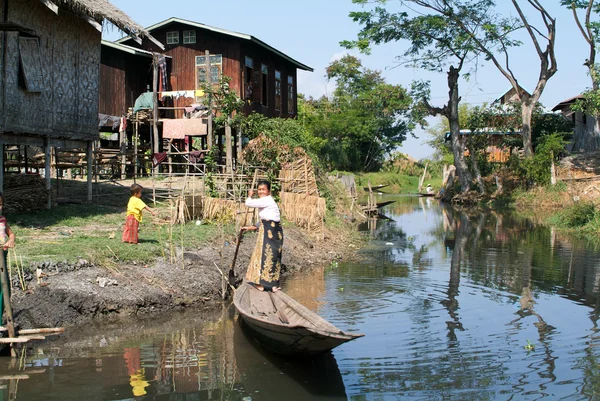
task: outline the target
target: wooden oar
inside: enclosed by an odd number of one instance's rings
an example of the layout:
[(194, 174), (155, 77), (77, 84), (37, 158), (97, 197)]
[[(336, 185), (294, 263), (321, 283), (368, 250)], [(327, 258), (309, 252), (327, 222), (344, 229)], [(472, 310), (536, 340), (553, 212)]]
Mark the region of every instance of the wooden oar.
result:
[[(230, 285), (233, 285), (235, 279), (234, 272), (235, 265), (237, 258), (241, 241), (244, 233), (241, 227), (237, 237), (236, 246), (233, 259), (228, 273), (229, 281)], [(251, 185), (251, 189), (253, 190), (257, 180), (258, 168), (254, 172), (253, 180)], [(248, 207), (242, 223), (243, 228), (246, 224), (250, 210)]]

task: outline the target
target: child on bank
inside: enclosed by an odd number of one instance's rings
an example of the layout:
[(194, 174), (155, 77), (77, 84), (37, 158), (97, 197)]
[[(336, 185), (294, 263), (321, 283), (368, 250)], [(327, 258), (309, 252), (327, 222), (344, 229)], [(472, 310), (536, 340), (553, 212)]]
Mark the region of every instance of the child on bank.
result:
[[(5, 268), (7, 268), (7, 259), (8, 249), (15, 247), (15, 233), (11, 230), (3, 213), (1, 213), (0, 218), (0, 240), (3, 245), (2, 245)], [(0, 321), (1, 319), (4, 305), (2, 288), (0, 285)], [(4, 196), (0, 192), (0, 209), (2, 209), (5, 202)], [(10, 282), (9, 284), (9, 291), (10, 289)]]
[(142, 192), (143, 189), (141, 185), (137, 184), (133, 184), (130, 188), (131, 194), (127, 207), (125, 226), (123, 230), (122, 241), (127, 243), (138, 244), (138, 237), (139, 225), (142, 221), (142, 213), (145, 209), (155, 217), (155, 212), (141, 200)]

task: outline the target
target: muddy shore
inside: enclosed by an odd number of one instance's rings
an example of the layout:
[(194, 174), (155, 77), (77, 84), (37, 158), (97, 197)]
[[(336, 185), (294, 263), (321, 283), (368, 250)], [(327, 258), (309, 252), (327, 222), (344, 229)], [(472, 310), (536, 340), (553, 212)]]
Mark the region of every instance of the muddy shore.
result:
[[(13, 274), (13, 309), (16, 323), (23, 328), (40, 327), (74, 326), (93, 321), (111, 322), (125, 316), (144, 315), (184, 309), (188, 307), (204, 307), (209, 308), (221, 305), (221, 287), (222, 277), (215, 264), (226, 273), (232, 261), (235, 248), (235, 238), (224, 244), (217, 243), (195, 250), (185, 252), (183, 262), (179, 256), (177, 263), (172, 264), (160, 257), (152, 264), (131, 264), (110, 268), (94, 266), (83, 259), (74, 264), (48, 263), (40, 264), (43, 275), (38, 281), (33, 273), (26, 276), (26, 291), (21, 290), (18, 277)], [(347, 259), (357, 247), (335, 233), (329, 232), (322, 241), (316, 241), (296, 227), (286, 227), (282, 271), (282, 281), (287, 275), (327, 264), (334, 260)], [(244, 274), (256, 239), (256, 234), (248, 234), (241, 243), (234, 274), (240, 281)]]

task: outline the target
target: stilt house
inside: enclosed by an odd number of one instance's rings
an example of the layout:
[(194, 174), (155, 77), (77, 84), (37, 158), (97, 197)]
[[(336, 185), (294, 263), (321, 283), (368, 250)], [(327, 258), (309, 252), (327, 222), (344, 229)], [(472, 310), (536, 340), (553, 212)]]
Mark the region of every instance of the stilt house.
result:
[[(159, 160), (169, 160), (169, 171), (171, 171), (171, 157), (180, 157), (182, 164), (193, 165), (215, 143), (220, 149), (219, 160), (227, 171), (231, 170), (242, 147), (242, 132), (216, 131), (213, 138), (211, 117), (194, 120), (189, 118), (189, 110), (194, 110), (194, 106), (209, 108), (202, 89), (205, 82), (218, 82), (222, 76), (231, 77), (230, 89), (244, 100), (244, 114), (256, 112), (269, 117), (295, 118), (297, 114), (297, 70), (313, 71), (314, 70), (253, 36), (178, 18), (171, 18), (146, 28), (149, 33), (166, 45), (163, 52), (154, 41), (146, 39), (139, 43), (128, 37), (118, 40), (114, 45), (122, 45), (155, 54), (162, 53), (166, 58), (165, 71), (161, 71), (159, 77), (149, 77), (148, 89), (157, 91), (157, 99), (161, 106), (156, 111), (158, 117), (149, 122), (155, 124), (157, 134), (152, 147), (155, 155), (160, 152)], [(125, 115), (134, 105), (133, 99), (143, 94), (128, 86), (124, 90), (133, 93), (133, 97), (121, 92), (115, 94), (113, 90), (102, 86), (101, 91), (101, 104), (111, 105), (120, 104), (120, 99), (127, 98), (127, 104), (110, 111), (115, 115)], [(145, 138), (153, 139), (152, 127), (148, 124), (146, 129), (139, 134), (143, 144)], [(104, 55), (102, 77), (115, 73), (104, 68)], [(128, 68), (140, 69), (137, 65), (126, 64)], [(114, 51), (105, 44), (103, 52)], [(134, 126), (138, 120), (135, 116), (130, 121)], [(132, 134), (129, 130), (126, 137), (131, 138)], [(200, 171), (195, 166), (191, 171)]]
[[(47, 193), (51, 192), (51, 177), (50, 166), (53, 150), (77, 150), (85, 155), (85, 164), (87, 168), (87, 199), (92, 200), (92, 143), (98, 139), (99, 81), (101, 49), (101, 35), (103, 23), (110, 23), (138, 40), (143, 37), (151, 42), (159, 49), (162, 45), (145, 30), (107, 0), (0, 0), (0, 147), (0, 190), (4, 187), (5, 172), (9, 172), (28, 173), (35, 167), (44, 171)], [(44, 155), (36, 161), (27, 155), (28, 148), (32, 152), (36, 150)], [(17, 151), (10, 161), (5, 160), (5, 150)], [(52, 200), (48, 196), (48, 207)]]

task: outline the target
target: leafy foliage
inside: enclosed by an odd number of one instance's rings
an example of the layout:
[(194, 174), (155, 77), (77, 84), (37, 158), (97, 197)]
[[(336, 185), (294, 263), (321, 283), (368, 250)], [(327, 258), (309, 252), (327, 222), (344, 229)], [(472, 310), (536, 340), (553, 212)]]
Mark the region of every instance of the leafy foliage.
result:
[(534, 157), (522, 159), (515, 157), (511, 158), (510, 165), (516, 173), (522, 177), (523, 181), (529, 186), (536, 184), (544, 186), (550, 184), (550, 171), (552, 162), (557, 162), (560, 154), (564, 152), (566, 141), (561, 133), (554, 133), (540, 138)]
[(373, 171), (380, 167), (386, 154), (401, 144), (412, 127), (407, 116), (411, 102), (406, 90), (400, 86), (386, 83), (379, 71), (374, 71), (364, 67), (359, 59), (346, 54), (342, 59), (332, 62), (327, 70), (327, 78), (336, 82), (337, 86), (332, 97), (323, 97), (319, 99), (310, 98), (301, 104), (299, 117), (309, 136), (306, 139), (310, 150), (317, 155), (324, 166), (330, 169), (350, 171)]

